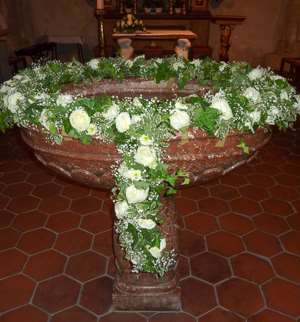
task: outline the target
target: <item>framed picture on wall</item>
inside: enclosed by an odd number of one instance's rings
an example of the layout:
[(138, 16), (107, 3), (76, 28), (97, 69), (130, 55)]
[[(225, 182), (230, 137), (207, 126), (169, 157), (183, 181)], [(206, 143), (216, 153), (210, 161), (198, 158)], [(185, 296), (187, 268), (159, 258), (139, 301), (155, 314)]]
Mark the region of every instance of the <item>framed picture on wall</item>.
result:
[(203, 11), (208, 10), (208, 0), (193, 0), (191, 1), (192, 3), (192, 10), (195, 11)]

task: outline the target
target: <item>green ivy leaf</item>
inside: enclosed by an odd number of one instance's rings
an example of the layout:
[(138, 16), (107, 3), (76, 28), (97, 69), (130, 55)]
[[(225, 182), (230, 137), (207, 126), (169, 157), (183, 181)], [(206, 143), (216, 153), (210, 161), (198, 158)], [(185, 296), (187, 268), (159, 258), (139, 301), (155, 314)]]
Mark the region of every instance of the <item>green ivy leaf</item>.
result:
[(241, 149), (242, 149), (242, 151), (246, 154), (250, 154), (250, 149), (248, 145), (242, 140), (241, 140), (239, 145), (236, 146)]

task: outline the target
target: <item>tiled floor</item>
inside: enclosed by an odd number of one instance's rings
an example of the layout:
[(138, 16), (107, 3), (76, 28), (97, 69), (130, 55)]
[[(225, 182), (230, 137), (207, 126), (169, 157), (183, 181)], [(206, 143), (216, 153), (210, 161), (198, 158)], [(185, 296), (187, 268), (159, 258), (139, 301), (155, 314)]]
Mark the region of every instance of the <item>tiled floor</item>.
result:
[(111, 217), (112, 205), (108, 193), (82, 187), (59, 178), (50, 173), (35, 161), (15, 133), (0, 136), (0, 318), (1, 322), (161, 322), (280, 322), (299, 321), (300, 311), (300, 126), (298, 130), (275, 135), (272, 141), (255, 161), (218, 180), (197, 188), (191, 188), (178, 194), (177, 202), (180, 228), (180, 263), (179, 270), (181, 282), (183, 307), (181, 313), (129, 313), (113, 312), (111, 308), (111, 294), (114, 272), (112, 257), (111, 232), (112, 221)]

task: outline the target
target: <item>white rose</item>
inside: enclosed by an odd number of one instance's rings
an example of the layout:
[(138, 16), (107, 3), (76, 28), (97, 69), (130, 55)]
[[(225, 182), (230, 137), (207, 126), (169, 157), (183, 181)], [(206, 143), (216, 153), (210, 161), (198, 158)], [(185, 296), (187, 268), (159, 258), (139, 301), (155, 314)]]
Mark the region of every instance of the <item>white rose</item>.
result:
[(260, 78), (264, 75), (265, 72), (263, 68), (259, 67), (258, 67), (254, 69), (250, 72), (248, 74), (249, 79), (253, 81)]
[(82, 110), (84, 109), (79, 108), (79, 109), (74, 110), (70, 115), (69, 119), (72, 126), (75, 129), (79, 132), (81, 132), (85, 131), (89, 128), (90, 124), (90, 118), (86, 111)]
[(136, 189), (134, 185), (130, 185), (132, 186), (127, 187), (125, 192), (127, 200), (129, 204), (139, 203), (144, 201), (147, 199), (148, 195), (148, 189), (144, 190), (145, 189)]
[(149, 229), (149, 230), (154, 228), (156, 225), (156, 224), (153, 220), (149, 219), (138, 219), (137, 221), (139, 226), (144, 229)]
[(180, 110), (174, 110), (170, 117), (170, 123), (173, 128), (177, 130), (180, 130), (181, 128), (188, 127), (190, 124), (190, 119), (189, 115), (185, 112)]
[(60, 94), (57, 98), (56, 103), (57, 105), (65, 107), (70, 104), (72, 103), (73, 99), (73, 97), (71, 95), (67, 94)]
[(161, 256), (161, 252), (160, 248), (159, 248), (155, 246), (156, 247), (153, 247), (149, 248), (149, 251), (151, 255), (155, 258), (160, 258)]
[(258, 110), (254, 110), (256, 111), (251, 112), (249, 115), (252, 120), (253, 123), (258, 123), (260, 120), (261, 116), (261, 112)]
[(97, 133), (97, 129), (96, 125), (92, 123), (92, 125), (91, 123), (87, 130), (87, 134), (91, 136), (95, 135)]
[(153, 143), (153, 139), (147, 135), (142, 135), (139, 139), (139, 140), (141, 144), (146, 146), (154, 144)]
[(230, 107), (226, 99), (221, 98), (217, 96), (212, 100), (211, 107), (216, 109), (221, 112), (221, 119), (228, 120), (233, 117), (233, 115)]
[(22, 94), (18, 92), (16, 92), (14, 93), (6, 96), (5, 101), (7, 108), (13, 113), (17, 112), (18, 106), (19, 108), (18, 104), (23, 101), (24, 98)]
[(103, 113), (103, 116), (106, 120), (111, 121), (112, 121), (116, 118), (119, 113), (119, 106), (117, 104), (113, 103), (105, 113)]
[(128, 203), (126, 201), (122, 201), (120, 202), (116, 202), (115, 205), (115, 212), (118, 219), (119, 217), (119, 219), (127, 215), (129, 207)]
[(244, 92), (243, 95), (255, 103), (256, 103), (260, 102), (261, 98), (260, 94), (256, 89), (252, 87), (248, 87)]
[(124, 177), (134, 181), (140, 181), (142, 178), (142, 174), (140, 170), (133, 169), (129, 169), (124, 173)]
[(271, 76), (271, 79), (274, 80), (285, 80), (285, 78), (281, 76), (277, 75)]
[(175, 109), (178, 110), (187, 110), (188, 108), (189, 107), (181, 102), (177, 101), (175, 104)]
[(115, 121), (118, 132), (123, 133), (127, 131), (130, 127), (131, 123), (131, 119), (129, 114), (126, 112), (122, 112), (117, 116)]
[(47, 109), (43, 109), (43, 111), (41, 113), (39, 120), (42, 125), (48, 130), (49, 130), (49, 111)]
[(134, 157), (135, 162), (136, 162), (147, 167), (153, 167), (153, 166), (156, 162), (156, 155), (154, 150), (148, 146), (139, 146)]
[(8, 93), (12, 91), (12, 88), (11, 87), (6, 85), (6, 83), (4, 83), (0, 88), (0, 93), (4, 93), (4, 94)]
[(98, 69), (99, 59), (93, 59), (91, 60), (90, 60), (87, 64), (91, 69), (96, 70)]

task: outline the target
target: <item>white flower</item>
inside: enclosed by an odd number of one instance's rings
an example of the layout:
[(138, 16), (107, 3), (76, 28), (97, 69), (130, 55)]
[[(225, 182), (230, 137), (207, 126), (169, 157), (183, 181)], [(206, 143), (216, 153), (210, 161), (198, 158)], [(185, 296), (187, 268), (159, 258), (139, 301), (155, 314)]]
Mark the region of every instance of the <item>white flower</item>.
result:
[(258, 123), (260, 120), (261, 116), (261, 112), (258, 110), (254, 110), (256, 111), (251, 112), (249, 115), (251, 119), (253, 124), (256, 123)]
[(275, 106), (272, 106), (268, 113), (268, 115), (266, 121), (267, 124), (274, 125), (275, 123), (275, 121), (277, 117), (280, 113), (279, 109)]
[(43, 109), (43, 111), (41, 113), (39, 120), (42, 125), (47, 129), (49, 130), (49, 111), (47, 109)]
[(138, 189), (133, 185), (129, 185), (131, 186), (127, 187), (125, 192), (127, 200), (129, 204), (139, 203), (145, 201), (147, 198), (149, 189)]
[(133, 115), (131, 119), (131, 123), (134, 124), (135, 124), (141, 121), (142, 117), (139, 115)]
[(93, 59), (91, 60), (90, 60), (87, 64), (91, 69), (96, 70), (98, 69), (99, 59)]
[(190, 63), (196, 67), (200, 67), (202, 63), (203, 62), (199, 59), (195, 59)]
[(115, 121), (118, 132), (123, 133), (127, 131), (130, 127), (131, 123), (131, 119), (129, 114), (126, 112), (122, 112), (117, 116)]
[(149, 230), (154, 228), (156, 225), (156, 224), (153, 220), (149, 219), (138, 219), (137, 222), (140, 227), (144, 229), (149, 229)]
[(224, 71), (227, 66), (227, 63), (223, 61), (222, 61), (219, 66), (219, 71), (222, 72)]
[(20, 93), (19, 92), (15, 92), (15, 93), (8, 95), (5, 98), (5, 103), (8, 109), (13, 113), (17, 112), (17, 111), (19, 107), (19, 103), (23, 101), (24, 100), (24, 96)]
[(264, 69), (260, 67), (258, 67), (254, 69), (250, 72), (248, 74), (249, 79), (253, 81), (258, 79), (262, 77), (265, 73)]
[(162, 257), (161, 256), (161, 252), (166, 248), (166, 240), (164, 237), (163, 240), (162, 238), (160, 242), (160, 246), (159, 248), (155, 246), (156, 247), (153, 247), (149, 248), (149, 251), (153, 257), (158, 258)]
[(184, 111), (178, 110), (174, 110), (170, 117), (170, 123), (173, 128), (177, 130), (180, 130), (181, 128), (188, 127), (190, 124), (190, 118), (188, 114)]
[(87, 130), (87, 134), (91, 136), (95, 135), (97, 132), (97, 128), (95, 124), (91, 123)]
[(103, 117), (108, 121), (112, 121), (116, 118), (119, 113), (119, 106), (117, 104), (113, 103), (105, 113), (103, 113)]
[(187, 110), (188, 108), (188, 106), (179, 101), (178, 100), (175, 104), (175, 109), (178, 110)]
[(256, 89), (252, 87), (248, 87), (244, 92), (243, 95), (253, 102), (256, 103), (260, 102), (261, 98), (260, 94)]
[(154, 166), (156, 163), (156, 155), (154, 150), (148, 146), (139, 146), (134, 157), (135, 162), (136, 162), (147, 167), (156, 167)]
[(213, 98), (211, 105), (212, 108), (216, 109), (221, 112), (221, 114), (220, 118), (224, 120), (228, 120), (233, 117), (233, 115), (230, 107), (226, 99), (222, 98), (217, 95)]
[(142, 135), (139, 139), (140, 143), (145, 146), (148, 146), (153, 144), (153, 139), (147, 135)]
[(126, 64), (128, 68), (132, 68), (132, 67), (134, 63), (132, 60), (129, 59), (125, 61), (125, 65)]
[(285, 78), (281, 76), (277, 75), (275, 75), (271, 76), (271, 79), (274, 80), (285, 80)]
[(39, 94), (34, 96), (35, 99), (43, 103), (44, 103), (51, 97), (47, 94), (45, 93), (41, 93)]
[(300, 95), (295, 95), (295, 97), (296, 101), (294, 105), (298, 113), (300, 113)]
[(133, 100), (133, 102), (132, 102), (134, 106), (139, 107), (143, 107), (143, 104), (142, 104), (140, 99), (137, 97), (136, 96)]
[(119, 219), (127, 215), (129, 207), (128, 203), (126, 201), (122, 201), (120, 202), (116, 202), (114, 208), (115, 208), (115, 212), (118, 219), (119, 217)]
[(12, 89), (10, 86), (9, 86), (5, 84), (7, 83), (4, 83), (0, 88), (0, 93), (4, 93), (5, 94), (13, 90)]
[(69, 119), (72, 126), (75, 129), (79, 132), (81, 132), (85, 131), (89, 128), (90, 124), (90, 118), (86, 111), (80, 108), (78, 108), (71, 113)]
[(70, 104), (72, 103), (73, 99), (73, 97), (71, 95), (67, 94), (60, 94), (57, 98), (56, 103), (57, 105), (65, 107)]
[(149, 248), (149, 251), (151, 255), (155, 258), (160, 258), (161, 256), (161, 251), (158, 247), (154, 246), (154, 247)]
[(288, 100), (289, 99), (288, 94), (287, 92), (283, 90), (282, 92), (281, 90), (280, 99), (283, 100)]
[(178, 69), (183, 68), (185, 67), (184, 63), (182, 61), (178, 61), (173, 64), (173, 69), (176, 71), (178, 71)]
[(128, 170), (124, 171), (123, 175), (124, 177), (129, 179), (133, 181), (140, 181), (142, 178), (142, 174), (140, 170), (132, 169), (126, 169)]

